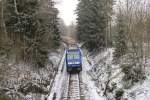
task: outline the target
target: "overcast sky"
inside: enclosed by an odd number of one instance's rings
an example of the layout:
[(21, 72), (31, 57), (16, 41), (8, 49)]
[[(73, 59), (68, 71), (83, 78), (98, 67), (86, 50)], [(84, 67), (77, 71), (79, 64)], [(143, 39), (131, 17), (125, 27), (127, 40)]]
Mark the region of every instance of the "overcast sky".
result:
[(66, 25), (72, 24), (71, 23), (76, 21), (75, 9), (76, 9), (78, 2), (78, 0), (55, 0), (57, 1), (57, 5), (56, 6), (59, 10), (59, 15), (64, 21)]

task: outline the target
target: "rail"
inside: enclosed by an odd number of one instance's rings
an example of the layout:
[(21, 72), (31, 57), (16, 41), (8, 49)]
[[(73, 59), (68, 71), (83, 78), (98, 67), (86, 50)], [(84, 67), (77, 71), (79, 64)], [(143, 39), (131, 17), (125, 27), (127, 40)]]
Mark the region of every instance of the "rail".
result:
[(62, 96), (61, 100), (84, 100), (84, 92), (82, 79), (81, 75), (82, 77), (81, 73), (77, 74), (68, 74), (68, 76), (67, 83), (65, 84), (67, 84), (65, 89), (62, 95)]

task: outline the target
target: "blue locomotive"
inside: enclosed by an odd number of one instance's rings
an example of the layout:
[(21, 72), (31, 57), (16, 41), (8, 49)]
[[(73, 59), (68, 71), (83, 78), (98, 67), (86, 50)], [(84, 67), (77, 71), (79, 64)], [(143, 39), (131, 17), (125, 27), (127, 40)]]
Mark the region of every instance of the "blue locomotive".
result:
[(82, 56), (80, 48), (76, 48), (74, 49), (70, 49), (66, 50), (66, 62), (67, 72), (71, 73), (72, 72), (78, 72), (82, 71)]

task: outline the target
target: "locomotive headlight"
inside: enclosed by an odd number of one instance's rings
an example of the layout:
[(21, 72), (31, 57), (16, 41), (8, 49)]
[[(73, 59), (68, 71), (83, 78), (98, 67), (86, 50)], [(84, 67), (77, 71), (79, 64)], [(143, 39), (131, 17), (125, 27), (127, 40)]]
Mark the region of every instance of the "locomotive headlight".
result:
[(68, 62), (68, 64), (74, 64), (72, 62)]
[(75, 62), (75, 64), (80, 64), (80, 62)]

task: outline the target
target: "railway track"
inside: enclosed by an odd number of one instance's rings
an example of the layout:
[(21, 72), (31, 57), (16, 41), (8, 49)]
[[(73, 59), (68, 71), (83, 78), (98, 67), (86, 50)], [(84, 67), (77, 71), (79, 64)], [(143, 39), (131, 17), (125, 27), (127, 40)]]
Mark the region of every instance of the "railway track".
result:
[(82, 80), (82, 72), (75, 74), (71, 74), (67, 73), (66, 63), (65, 54), (66, 56), (66, 52), (65, 50), (63, 57), (61, 59), (58, 69), (58, 71), (55, 78), (53, 82), (54, 84), (50, 87), (52, 87), (50, 91), (51, 91), (48, 97), (48, 100), (85, 100), (84, 97), (85, 96), (84, 93), (84, 86)]
[(83, 84), (82, 80), (81, 73), (79, 74), (68, 74), (68, 77), (64, 92), (63, 91), (62, 100), (84, 100), (84, 93)]

